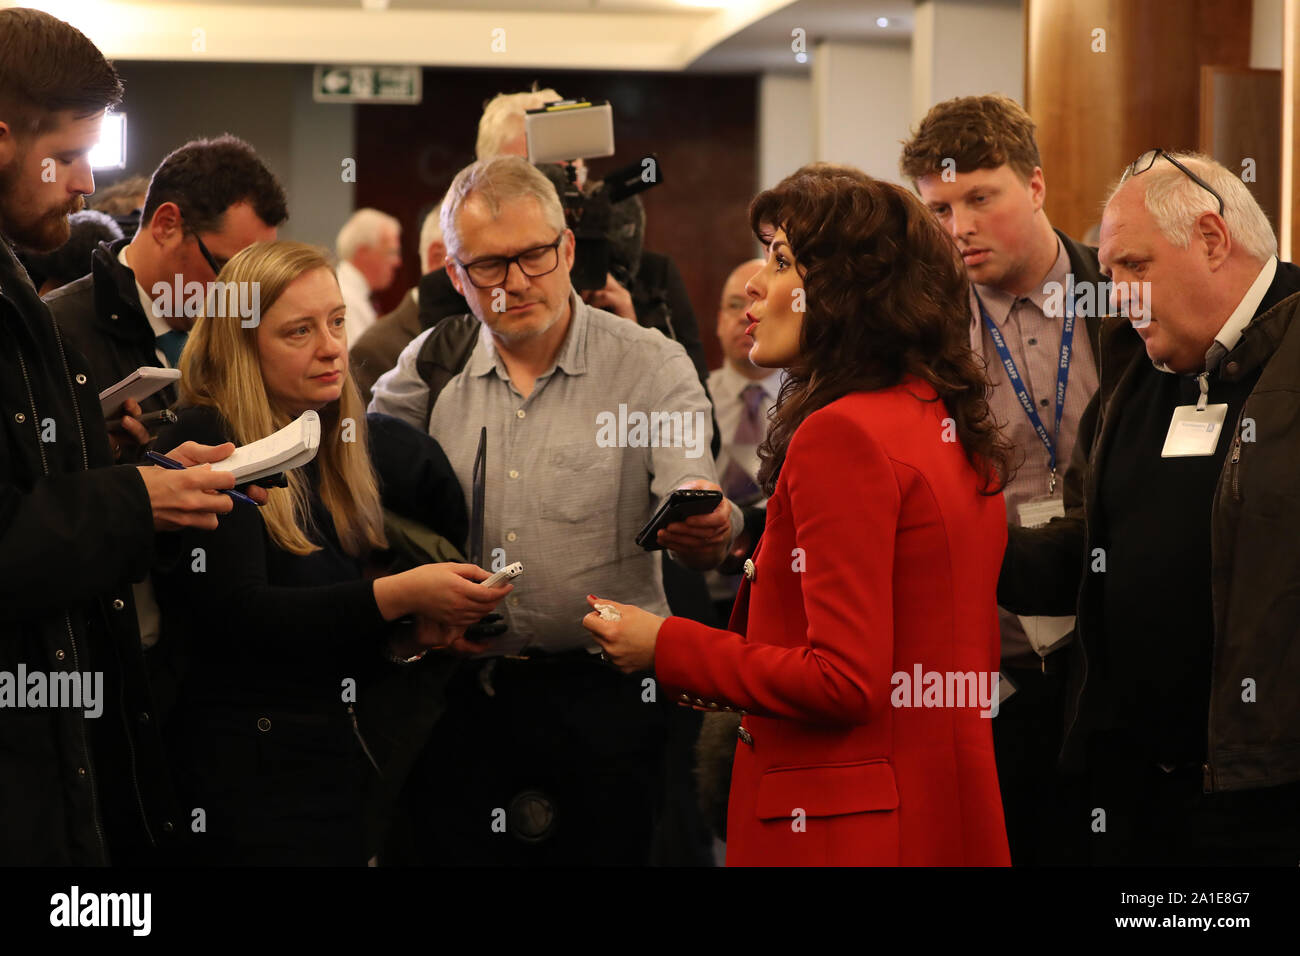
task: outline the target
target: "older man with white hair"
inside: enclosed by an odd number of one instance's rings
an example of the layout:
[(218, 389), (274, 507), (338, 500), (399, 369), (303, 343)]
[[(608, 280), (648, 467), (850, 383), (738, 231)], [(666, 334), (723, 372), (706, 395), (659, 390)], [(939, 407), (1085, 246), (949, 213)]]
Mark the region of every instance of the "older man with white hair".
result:
[(1300, 320), (1300, 267), (1276, 259), (1276, 241), (1267, 219), (1239, 177), (1207, 156), (1150, 150), (1129, 166), (1105, 207), (1099, 258), (1126, 316), (1108, 318), (1101, 331), (1101, 386), (1084, 416), (1066, 485), (1067, 515), (1040, 529), (1012, 529), (1000, 580), (999, 602), (1021, 613), (1078, 614), (1062, 755), (1069, 764), (1088, 766), (1093, 789), (1086, 826), (1096, 862), (1158, 864), (1300, 863), (1300, 706), (1300, 655), (1295, 652), (1300, 610)]
[(378, 318), (371, 300), (372, 295), (385, 289), (391, 284), (401, 263), (400, 222), (395, 218), (371, 207), (355, 211), (340, 230), (336, 239), (336, 251), (339, 262), (337, 274), (346, 309), (346, 329), (348, 342), (354, 343)]
[(419, 249), (422, 277), (417, 286), (411, 288), (393, 311), (381, 317), (357, 339), (349, 339), (351, 371), (365, 402), (369, 402), (374, 384), (379, 377), (395, 365), (398, 357), (407, 344), (446, 314), (449, 308), (459, 311), (445, 301), (463, 300), (451, 289), (448, 295), (444, 269), (446, 250), (440, 218), (441, 202), (427, 214), (421, 227)]

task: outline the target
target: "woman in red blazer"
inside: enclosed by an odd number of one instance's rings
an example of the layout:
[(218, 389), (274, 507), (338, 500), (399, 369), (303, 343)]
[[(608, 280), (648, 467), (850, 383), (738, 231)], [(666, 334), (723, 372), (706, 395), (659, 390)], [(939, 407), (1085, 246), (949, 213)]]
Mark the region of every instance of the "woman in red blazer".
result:
[(990, 732), (999, 656), (996, 586), (1006, 535), (1002, 486), (1009, 456), (985, 402), (985, 379), (966, 339), (967, 276), (949, 238), (912, 194), (850, 168), (817, 164), (805, 167), (753, 200), (750, 223), (767, 248), (766, 266), (749, 281), (752, 362), (789, 371), (761, 450), (760, 482), (769, 495), (765, 531), (743, 581), (727, 631), (594, 597), (589, 602), (615, 609), (583, 618), (613, 663), (625, 672), (654, 667), (660, 690), (693, 707), (743, 711), (728, 810), (727, 865), (1007, 865), (1009, 859)]

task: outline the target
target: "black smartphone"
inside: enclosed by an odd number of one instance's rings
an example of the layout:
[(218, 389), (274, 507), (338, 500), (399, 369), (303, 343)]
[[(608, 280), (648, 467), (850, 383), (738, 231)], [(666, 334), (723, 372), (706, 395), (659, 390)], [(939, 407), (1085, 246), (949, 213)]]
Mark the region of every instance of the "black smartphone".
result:
[(647, 551), (662, 550), (662, 546), (657, 541), (658, 532), (670, 524), (681, 521), (688, 517), (706, 514), (716, 509), (723, 496), (720, 491), (704, 489), (679, 489), (672, 492), (663, 502), (645, 526), (641, 529), (636, 538), (636, 543)]

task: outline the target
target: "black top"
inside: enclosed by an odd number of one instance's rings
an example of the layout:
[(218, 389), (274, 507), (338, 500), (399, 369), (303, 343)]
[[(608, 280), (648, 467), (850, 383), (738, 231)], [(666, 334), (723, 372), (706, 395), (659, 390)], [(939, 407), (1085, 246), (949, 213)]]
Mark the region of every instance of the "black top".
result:
[[(163, 823), (178, 820), (170, 800), (129, 583), (143, 578), (154, 558), (154, 529), (148, 493), (135, 467), (114, 467), (87, 360), (57, 333), (55, 323), (4, 238), (0, 236), (0, 509), (0, 671), (104, 671), (105, 708), (98, 719), (87, 718), (81, 708), (5, 709), (0, 713), (0, 865), (84, 866), (136, 861), (123, 843), (151, 846), (145, 820), (157, 844), (164, 846), (181, 827), (163, 831)], [(130, 833), (119, 828), (116, 807), (129, 807)]]
[[(310, 538), (321, 549), (305, 556), (285, 552), (272, 543), (257, 507), (237, 501), (232, 512), (219, 518), (219, 529), (159, 536), (168, 541), (167, 556), (153, 577), (162, 614), (162, 637), (185, 641), (189, 661), (185, 697), (189, 702), (218, 700), (342, 715), (346, 711), (342, 681), (349, 676), (357, 681), (380, 660), (381, 647), (390, 627), (378, 611), (371, 582), (363, 579), (361, 562), (345, 553), (339, 545), (332, 518), (316, 494), (317, 474), (315, 461), (304, 469), (312, 489)], [(216, 445), (228, 439), (228, 426), (213, 408), (192, 407), (180, 410), (180, 419), (160, 436), (159, 447), (171, 448), (187, 440)]]
[(1211, 515), (1218, 482), (1244, 403), (1258, 380), (1259, 372), (1229, 384), (1211, 373), (1208, 403), (1230, 405), (1213, 456), (1162, 458), (1161, 453), (1175, 406), (1196, 404), (1200, 391), (1195, 377), (1163, 373), (1146, 362), (1130, 399), (1122, 407), (1100, 480), (1106, 563), (1102, 586), (1104, 646), (1102, 664), (1112, 679), (1124, 721), (1157, 762), (1179, 764), (1205, 761), (1213, 638), (1211, 578)]

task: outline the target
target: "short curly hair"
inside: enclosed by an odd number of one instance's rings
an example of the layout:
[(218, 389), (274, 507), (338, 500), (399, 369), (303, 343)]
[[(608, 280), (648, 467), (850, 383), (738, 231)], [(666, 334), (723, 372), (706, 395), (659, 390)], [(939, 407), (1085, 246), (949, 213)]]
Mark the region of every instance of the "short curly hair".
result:
[(219, 229), (228, 207), (246, 201), (265, 225), (278, 227), (288, 219), (287, 202), (283, 187), (247, 142), (229, 134), (215, 138), (189, 141), (168, 155), (152, 175), (142, 213), (141, 226), (149, 223), (160, 206), (167, 202), (174, 202), (180, 210), (186, 234)]
[(990, 94), (950, 99), (932, 107), (913, 134), (912, 139), (904, 142), (900, 165), (901, 174), (913, 181), (943, 171), (947, 159), (955, 161), (955, 171), (963, 173), (979, 169), (991, 169), (1009, 165), (1023, 181), (1027, 182), (1041, 162), (1035, 135), (1035, 123), (1020, 105), (1006, 96)]

